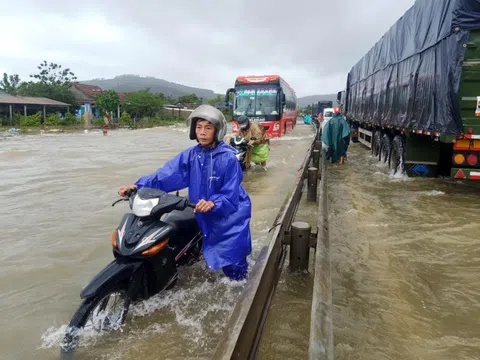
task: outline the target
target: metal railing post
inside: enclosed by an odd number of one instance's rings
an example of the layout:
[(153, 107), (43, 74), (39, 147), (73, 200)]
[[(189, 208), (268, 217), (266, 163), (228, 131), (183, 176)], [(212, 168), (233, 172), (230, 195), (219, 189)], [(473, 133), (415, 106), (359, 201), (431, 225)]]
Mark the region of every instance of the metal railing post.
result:
[(310, 239), (311, 227), (308, 223), (304, 222), (294, 222), (291, 226), (290, 260), (289, 265), (290, 269), (295, 270), (308, 270), (309, 259), (310, 245)]

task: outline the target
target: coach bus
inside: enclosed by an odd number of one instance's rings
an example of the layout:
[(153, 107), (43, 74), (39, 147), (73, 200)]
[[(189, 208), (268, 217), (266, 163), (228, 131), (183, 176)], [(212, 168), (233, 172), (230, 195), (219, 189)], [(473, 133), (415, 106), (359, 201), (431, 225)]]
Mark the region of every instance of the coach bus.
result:
[(229, 103), (230, 93), (234, 93), (233, 110), (233, 133), (237, 132), (239, 129), (237, 121), (238, 117), (242, 115), (248, 116), (250, 120), (259, 122), (266, 129), (266, 134), (270, 137), (280, 137), (293, 129), (296, 123), (296, 116), (297, 98), (295, 92), (284, 79), (277, 75), (265, 75), (261, 76), (254, 75), (250, 76), (241, 76), (237, 77), (234, 88), (227, 89), (225, 101)]

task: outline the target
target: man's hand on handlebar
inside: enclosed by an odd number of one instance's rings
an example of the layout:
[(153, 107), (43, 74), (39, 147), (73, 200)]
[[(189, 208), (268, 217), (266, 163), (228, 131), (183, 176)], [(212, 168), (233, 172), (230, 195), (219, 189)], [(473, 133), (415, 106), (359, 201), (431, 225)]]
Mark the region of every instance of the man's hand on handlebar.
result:
[(121, 186), (118, 192), (118, 194), (122, 197), (128, 197), (132, 190), (137, 190), (137, 186), (135, 185), (132, 185), (128, 186)]
[(214, 205), (215, 204), (211, 201), (207, 201), (202, 199), (203, 200), (198, 201), (198, 202), (195, 207), (194, 212), (204, 213), (209, 211), (213, 209)]

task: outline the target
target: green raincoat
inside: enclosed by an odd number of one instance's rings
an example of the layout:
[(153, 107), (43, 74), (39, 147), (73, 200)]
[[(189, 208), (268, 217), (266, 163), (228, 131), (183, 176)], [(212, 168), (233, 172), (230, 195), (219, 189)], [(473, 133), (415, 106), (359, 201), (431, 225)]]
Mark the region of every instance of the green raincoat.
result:
[(239, 131), (238, 135), (243, 137), (247, 139), (256, 138), (250, 142), (253, 146), (252, 150), (247, 152), (247, 157), (246, 155), (245, 161), (247, 168), (250, 166), (250, 162), (254, 162), (255, 164), (259, 164), (267, 161), (269, 154), (270, 149), (268, 136), (266, 134), (265, 130), (259, 123), (254, 121), (250, 121), (250, 124), (247, 129), (241, 130)]
[(253, 147), (251, 157), (251, 161), (255, 163), (255, 164), (259, 164), (263, 162), (266, 162), (268, 158), (270, 148), (268, 144), (264, 143), (266, 144), (255, 144)]
[(321, 139), (324, 144), (328, 146), (327, 158), (331, 158), (331, 162), (336, 162), (340, 160), (340, 157), (345, 155), (349, 144), (350, 130), (350, 126), (341, 114), (337, 114), (327, 122), (324, 126), (322, 131), (322, 135)]

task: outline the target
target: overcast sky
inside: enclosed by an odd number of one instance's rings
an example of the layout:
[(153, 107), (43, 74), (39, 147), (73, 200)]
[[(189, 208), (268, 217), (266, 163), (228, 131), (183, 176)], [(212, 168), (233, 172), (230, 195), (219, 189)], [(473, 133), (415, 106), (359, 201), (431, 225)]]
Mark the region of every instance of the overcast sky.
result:
[(335, 93), (344, 87), (347, 72), (375, 43), (414, 2), (414, 0), (253, 0), (236, 1), (220, 0), (135, 1), (113, 0), (32, 0), (0, 0), (0, 73), (17, 73), (26, 79), (44, 59), (70, 67), (81, 81), (96, 78), (109, 78), (123, 74), (137, 74), (143, 76), (151, 76), (186, 85), (205, 88), (221, 93), (232, 86), (236, 75), (278, 73), (292, 85), (299, 96), (318, 94)]

